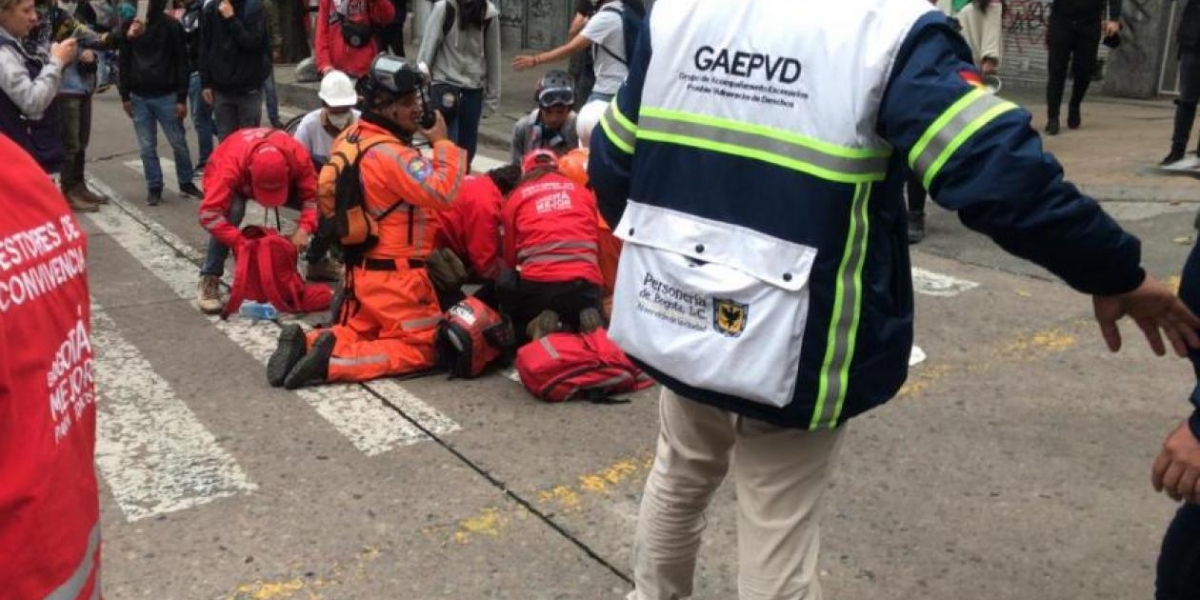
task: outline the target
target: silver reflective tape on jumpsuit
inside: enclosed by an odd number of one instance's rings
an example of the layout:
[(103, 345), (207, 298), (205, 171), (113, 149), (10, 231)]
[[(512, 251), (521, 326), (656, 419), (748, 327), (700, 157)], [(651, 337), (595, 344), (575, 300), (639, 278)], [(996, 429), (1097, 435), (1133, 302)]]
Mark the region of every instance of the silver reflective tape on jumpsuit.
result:
[(439, 324), (444, 318), (440, 315), (436, 316), (418, 319), (408, 320), (400, 322), (401, 329), (407, 331), (425, 329)]
[(580, 241), (559, 241), (535, 245), (524, 248), (519, 251), (517, 255), (518, 260), (522, 260), (532, 255), (537, 255), (545, 253), (554, 253), (555, 251), (567, 249), (584, 249), (598, 251), (597, 243)]
[(823, 152), (815, 148), (752, 132), (688, 120), (669, 119), (648, 114), (644, 111), (639, 122), (639, 132), (691, 138), (735, 148), (764, 153), (788, 160), (807, 164), (826, 172), (854, 177), (864, 177), (877, 176), (880, 180), (887, 169), (889, 156), (847, 157)]
[(556, 360), (560, 358), (560, 355), (547, 338), (544, 337), (539, 340), (539, 342), (551, 357)]
[(814, 429), (835, 427), (846, 394), (849, 366), (853, 359), (854, 343), (859, 322), (862, 297), (862, 269), (865, 262), (867, 239), (869, 228), (867, 205), (872, 185), (858, 185), (855, 190), (855, 195), (850, 214), (850, 227), (842, 260), (837, 273), (835, 300), (825, 356), (820, 375), (818, 400), (810, 427)]
[[(96, 523), (89, 534), (87, 547), (79, 564), (69, 579), (48, 595), (44, 600), (76, 600), (88, 582), (96, 564), (95, 556), (100, 544), (100, 525)], [(97, 578), (94, 595), (98, 597), (99, 583)]]
[(911, 166), (919, 178), (928, 186), (930, 170), (934, 169), (939, 159), (963, 133), (968, 131), (973, 125), (977, 128), (982, 124), (975, 124), (978, 120), (989, 112), (1000, 107), (1015, 109), (1016, 105), (1001, 99), (990, 93), (983, 92), (972, 99), (938, 129), (917, 156), (913, 157)]
[(356, 366), (374, 364), (387, 363), (389, 359), (387, 355), (374, 355), (364, 357), (348, 358), (330, 357), (329, 366)]

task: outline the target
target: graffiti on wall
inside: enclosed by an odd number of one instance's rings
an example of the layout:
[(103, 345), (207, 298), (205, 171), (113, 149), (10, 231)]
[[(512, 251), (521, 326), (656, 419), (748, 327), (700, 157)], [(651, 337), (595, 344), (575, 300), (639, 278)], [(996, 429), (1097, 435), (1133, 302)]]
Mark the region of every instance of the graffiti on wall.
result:
[(1005, 49), (1019, 57), (1029, 52), (1044, 51), (1049, 23), (1051, 6), (1051, 0), (1011, 0), (1004, 5), (1003, 19), (1004, 37), (1006, 44)]

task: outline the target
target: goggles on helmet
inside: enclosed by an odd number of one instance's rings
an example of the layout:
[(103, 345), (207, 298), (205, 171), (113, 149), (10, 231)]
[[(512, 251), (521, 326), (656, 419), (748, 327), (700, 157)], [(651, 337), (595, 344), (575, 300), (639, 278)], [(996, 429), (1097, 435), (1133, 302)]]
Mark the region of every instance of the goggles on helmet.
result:
[(574, 104), (575, 99), (573, 90), (566, 88), (551, 88), (540, 91), (538, 95), (538, 104), (542, 107), (549, 107), (558, 105), (563, 106), (570, 106)]
[(424, 75), (421, 69), (396, 56), (381, 53), (372, 63), (368, 77), (377, 90), (400, 96), (419, 90), (424, 82)]

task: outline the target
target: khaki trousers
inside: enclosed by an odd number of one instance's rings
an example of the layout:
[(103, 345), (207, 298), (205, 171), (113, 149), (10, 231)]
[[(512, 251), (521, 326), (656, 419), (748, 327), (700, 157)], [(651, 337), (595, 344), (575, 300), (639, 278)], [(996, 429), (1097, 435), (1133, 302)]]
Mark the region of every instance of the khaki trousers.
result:
[(781, 428), (683, 398), (664, 388), (660, 400), (660, 433), (655, 461), (647, 480), (640, 509), (633, 557), (636, 588), (626, 600), (678, 600), (691, 596), (696, 559), (705, 523), (704, 512), (732, 464), (738, 502), (739, 599), (743, 600), (822, 600), (817, 571), (820, 518), (824, 496), (845, 429), (812, 431)]

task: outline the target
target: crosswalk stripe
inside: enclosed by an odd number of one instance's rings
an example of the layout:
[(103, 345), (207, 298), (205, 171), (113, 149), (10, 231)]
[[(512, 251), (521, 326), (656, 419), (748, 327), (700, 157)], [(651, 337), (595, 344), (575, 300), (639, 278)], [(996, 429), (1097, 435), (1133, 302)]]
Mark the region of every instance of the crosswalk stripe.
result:
[(99, 394), (96, 463), (128, 521), (135, 521), (204, 504), (221, 498), (254, 491), (257, 487), (224, 449), (135, 346), (119, 334), (115, 322), (100, 306), (92, 304), (92, 336), (97, 362), (95, 378)]
[[(198, 275), (195, 264), (201, 257), (198, 251), (140, 211), (102, 182), (91, 178), (89, 183), (110, 197), (118, 209), (89, 214), (89, 218), (174, 291), (182, 300), (194, 301)], [(391, 411), (362, 385), (340, 384), (298, 390), (294, 392), (344, 435), (361, 451), (370, 456), (429, 439), (422, 429)], [(365, 386), (386, 398), (433, 435), (449, 434), (460, 429), (457, 423), (414, 396), (396, 382), (376, 381)], [(271, 322), (254, 322), (237, 318), (226, 321), (211, 316), (208, 321), (264, 366), (275, 347), (279, 329)]]
[[(179, 182), (175, 170), (175, 164), (172, 159), (166, 158), (160, 156), (159, 160), (163, 175), (164, 188), (178, 192), (179, 188)], [(144, 169), (141, 159), (136, 159), (122, 162), (124, 165), (140, 174), (144, 178)], [(199, 178), (194, 177), (194, 183), (199, 184)]]
[(914, 266), (912, 272), (914, 291), (921, 294), (938, 297), (952, 297), (978, 287), (978, 283), (922, 269)]

